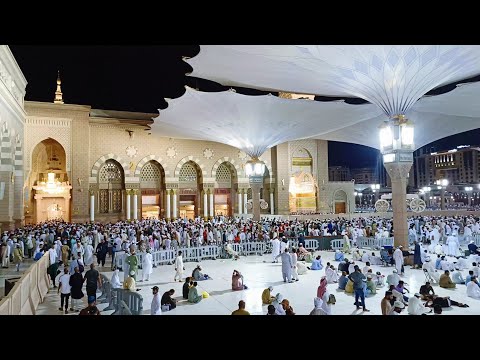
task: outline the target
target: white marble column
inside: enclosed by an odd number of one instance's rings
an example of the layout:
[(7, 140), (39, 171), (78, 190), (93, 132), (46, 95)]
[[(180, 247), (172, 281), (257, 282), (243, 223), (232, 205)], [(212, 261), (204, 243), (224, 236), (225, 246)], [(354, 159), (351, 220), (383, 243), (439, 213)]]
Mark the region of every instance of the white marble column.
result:
[(210, 203), (210, 217), (214, 218), (214, 198), (213, 189), (210, 189), (209, 199)]
[(242, 196), (242, 192), (239, 188), (238, 193), (238, 214), (241, 215), (243, 214)]
[(203, 197), (204, 211), (204, 219), (208, 219), (208, 201), (207, 192), (204, 191)]
[(127, 189), (129, 190), (126, 190), (126, 219), (129, 220), (131, 219), (131, 190)]
[(243, 211), (244, 209), (243, 213), (247, 214), (248, 212), (246, 208), (245, 207), (246, 203), (247, 205), (247, 189), (244, 189), (243, 198)]
[(94, 193), (92, 190), (90, 193), (90, 221), (93, 222), (94, 222), (95, 208), (95, 198)]
[(166, 192), (166, 212), (165, 217), (166, 219), (170, 219), (171, 212), (170, 207), (170, 194), (171, 190), (169, 189), (167, 189)]
[(175, 220), (177, 217), (177, 190), (173, 189), (172, 192), (172, 200), (173, 213), (172, 218)]
[(271, 215), (274, 215), (274, 193), (272, 192), (270, 192), (270, 211)]
[(138, 191), (134, 190), (133, 197), (133, 220), (137, 220), (138, 218), (138, 203), (137, 205), (138, 197), (137, 192)]

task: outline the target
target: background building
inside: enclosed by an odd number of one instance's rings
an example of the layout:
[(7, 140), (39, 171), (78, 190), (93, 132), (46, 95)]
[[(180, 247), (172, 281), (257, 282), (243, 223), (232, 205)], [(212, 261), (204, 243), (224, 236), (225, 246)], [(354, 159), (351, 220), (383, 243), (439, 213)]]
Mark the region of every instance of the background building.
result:
[(450, 184), (478, 184), (480, 180), (479, 176), (480, 158), (479, 154), (480, 150), (479, 146), (458, 146), (457, 148), (444, 151), (430, 152), (426, 149), (421, 149), (416, 152), (415, 160), (415, 164), (417, 188), (434, 184), (436, 180), (443, 179), (448, 179)]
[(343, 166), (330, 166), (329, 169), (329, 181), (348, 181), (352, 180), (352, 177), (350, 172), (350, 168)]

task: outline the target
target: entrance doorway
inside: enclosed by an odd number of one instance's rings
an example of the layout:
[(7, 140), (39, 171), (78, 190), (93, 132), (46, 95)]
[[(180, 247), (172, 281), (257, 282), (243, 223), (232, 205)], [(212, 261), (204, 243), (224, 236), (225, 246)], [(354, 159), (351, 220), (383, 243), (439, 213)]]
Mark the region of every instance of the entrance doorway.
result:
[[(160, 196), (161, 195), (158, 194), (154, 195), (142, 195), (142, 218), (150, 218), (159, 219), (160, 209)], [(143, 189), (142, 192), (144, 191)]]
[(336, 202), (335, 205), (335, 213), (337, 214), (341, 213), (345, 213), (346, 211), (346, 203), (344, 202)]
[(189, 219), (194, 220), (195, 216), (195, 206), (193, 202), (187, 201), (180, 201), (180, 207), (179, 212), (182, 219), (186, 218)]

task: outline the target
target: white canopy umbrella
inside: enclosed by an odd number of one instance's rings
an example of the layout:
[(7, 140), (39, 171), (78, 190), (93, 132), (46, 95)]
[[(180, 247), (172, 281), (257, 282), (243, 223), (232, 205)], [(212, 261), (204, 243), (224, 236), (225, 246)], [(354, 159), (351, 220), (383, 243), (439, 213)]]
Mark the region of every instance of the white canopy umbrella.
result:
[(388, 117), (404, 114), (417, 100), (429, 91), (439, 86), (480, 74), (480, 46), (460, 45), (220, 45), (210, 46), (202, 44), (199, 55), (187, 61), (194, 68), (191, 75), (212, 80), (222, 84), (256, 88), (260, 89), (330, 96), (353, 96), (362, 98), (380, 107)]
[[(253, 158), (261, 156), (267, 149), (287, 141), (309, 137), (326, 130), (351, 126), (373, 118), (378, 118), (382, 111), (372, 104), (358, 105), (350, 105), (343, 102), (319, 102), (308, 100), (292, 100), (280, 98), (272, 95), (252, 96), (243, 95), (230, 91), (212, 93), (197, 91), (187, 87), (186, 93), (182, 97), (168, 101), (169, 105), (167, 109), (161, 110), (152, 127), (152, 134), (163, 136), (170, 136), (174, 133), (179, 137), (193, 139), (213, 141), (227, 144), (242, 150)], [(377, 120), (375, 126), (379, 126), (380, 120)]]

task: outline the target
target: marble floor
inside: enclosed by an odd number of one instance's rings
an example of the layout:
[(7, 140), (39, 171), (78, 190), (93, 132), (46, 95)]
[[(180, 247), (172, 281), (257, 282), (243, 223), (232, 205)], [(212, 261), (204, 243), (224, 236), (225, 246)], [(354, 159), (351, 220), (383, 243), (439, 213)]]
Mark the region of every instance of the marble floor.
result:
[[(313, 302), (320, 279), (324, 274), (324, 270), (316, 271), (309, 271), (305, 274), (300, 276), (300, 281), (293, 283), (284, 283), (281, 273), (281, 263), (271, 263), (271, 255), (242, 257), (236, 261), (230, 259), (206, 260), (201, 262), (202, 272), (211, 276), (214, 279), (198, 282), (199, 293), (205, 290), (210, 294), (209, 298), (203, 299), (199, 304), (191, 304), (182, 298), (182, 283), (172, 281), (175, 273), (173, 264), (156, 267), (148, 282), (137, 282), (144, 300), (143, 305), (145, 315), (150, 314), (150, 306), (153, 295), (151, 289), (154, 285), (159, 286), (161, 295), (170, 289), (175, 289), (174, 297), (178, 299), (177, 309), (162, 314), (164, 315), (228, 315), (238, 307), (238, 302), (243, 299), (246, 303), (246, 310), (253, 315), (261, 315), (266, 314), (267, 306), (262, 306), (261, 293), (268, 286), (273, 286), (275, 294), (279, 292), (287, 299), (297, 315), (308, 315), (313, 308)], [(376, 295), (370, 296), (366, 299), (366, 305), (370, 312), (362, 312), (353, 305), (354, 296), (337, 290), (337, 284), (328, 284), (328, 291), (336, 296), (337, 302), (332, 307), (332, 314), (337, 315), (381, 315), (380, 303), (386, 288), (379, 289)], [(443, 310), (443, 315), (461, 315), (480, 314), (480, 300), (473, 299), (466, 296), (466, 285), (457, 285), (457, 289), (444, 289), (433, 284), (436, 295), (449, 296), (456, 301), (466, 303), (471, 307), (467, 308), (452, 307)], [(60, 296), (55, 289), (51, 289), (44, 302), (38, 306), (37, 315), (59, 315), (63, 313), (58, 310), (60, 303)], [(409, 266), (405, 266), (405, 276), (401, 277), (407, 283), (407, 287), (412, 295), (424, 284), (425, 278), (423, 270), (414, 270)], [(231, 291), (231, 276), (234, 268), (243, 274), (248, 289), (241, 291)], [(322, 257), (324, 265), (329, 261), (337, 267), (339, 262), (333, 261), (334, 252), (317, 251)], [(371, 266), (373, 272), (379, 271), (386, 276), (392, 272), (393, 267)], [(198, 263), (190, 262), (185, 264), (185, 274), (189, 275)], [(109, 266), (98, 270), (110, 278), (112, 274)], [(465, 278), (469, 270), (463, 270), (462, 274)], [(356, 262), (360, 267), (366, 266), (361, 262)], [(100, 310), (108, 306), (102, 303)], [(401, 315), (407, 315), (406, 307)], [(139, 270), (138, 278), (141, 278), (141, 270)], [(123, 271), (119, 276), (123, 281)], [(113, 311), (101, 313), (107, 315)], [(86, 298), (84, 302), (86, 307)]]

